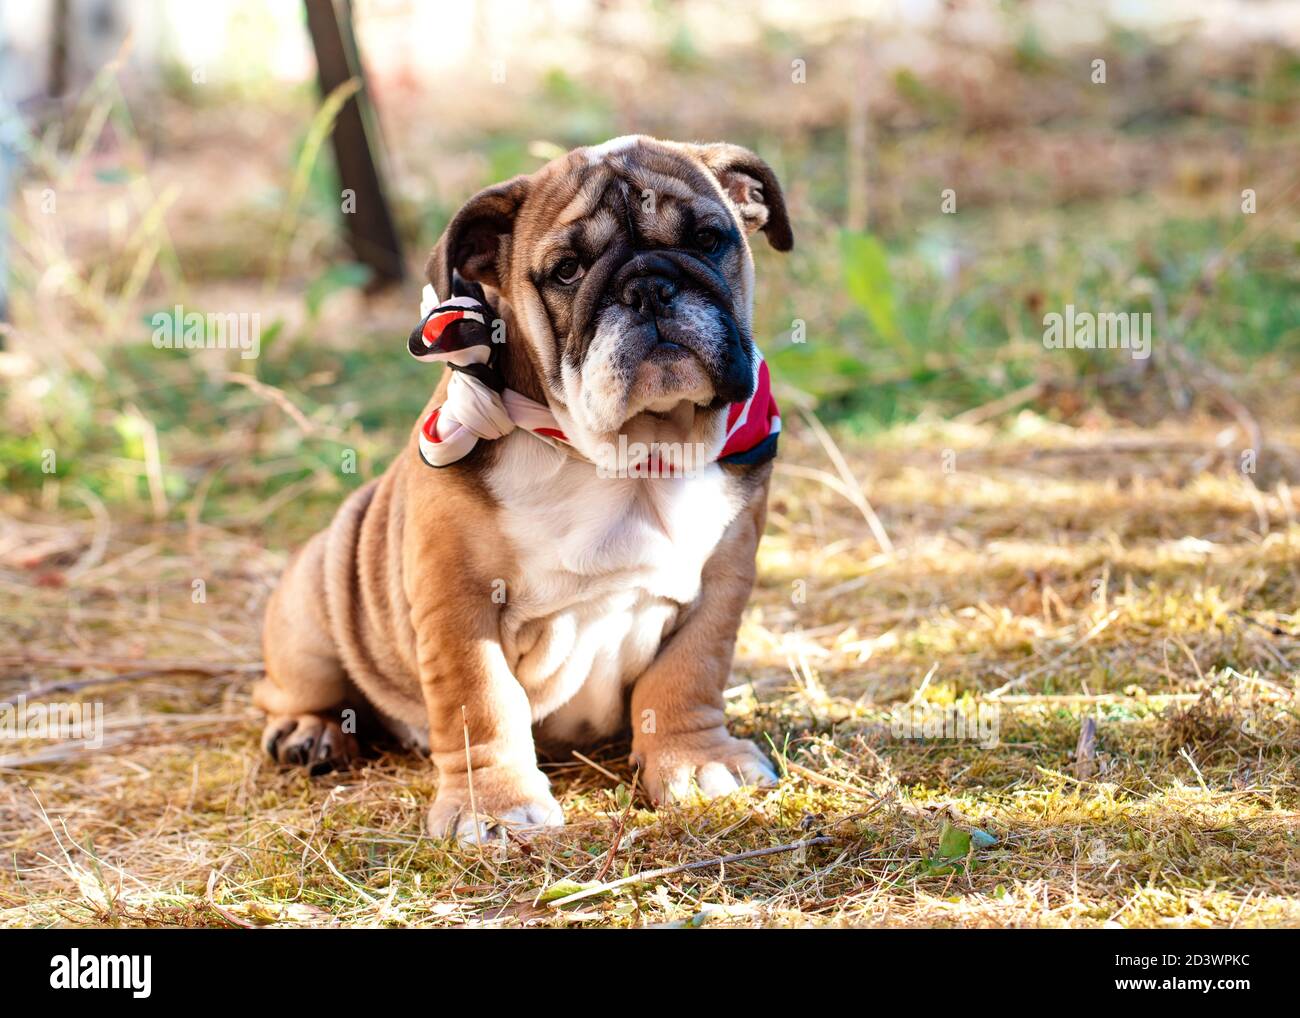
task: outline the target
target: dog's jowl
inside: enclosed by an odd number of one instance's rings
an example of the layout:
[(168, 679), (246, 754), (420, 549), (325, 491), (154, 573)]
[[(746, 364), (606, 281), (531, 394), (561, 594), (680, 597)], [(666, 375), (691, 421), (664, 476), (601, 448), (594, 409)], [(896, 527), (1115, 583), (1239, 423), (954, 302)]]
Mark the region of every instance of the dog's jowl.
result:
[(582, 150), (477, 194), (454, 216), (427, 263), (430, 286), (409, 345), (419, 360), (448, 364), (406, 447), (383, 475), (348, 498), (330, 525), (296, 554), (268, 606), (264, 642), (267, 674), (254, 695), (268, 716), (264, 745), (280, 762), (324, 769), (343, 763), (358, 750), (351, 719), (361, 715), (430, 755), (438, 771), (438, 792), (429, 815), (430, 832), (470, 840), (489, 838), (500, 825), (560, 825), (563, 816), (537, 763), (537, 747), (581, 745), (631, 729), (632, 755), (655, 802), (697, 789), (710, 796), (774, 778), (771, 765), (756, 747), (727, 733), (723, 702), (739, 620), (752, 586), (779, 419), (751, 328), (754, 279), (749, 237), (760, 230), (777, 250), (789, 250), (793, 240), (780, 188), (764, 161), (737, 146), (681, 144), (633, 136)]

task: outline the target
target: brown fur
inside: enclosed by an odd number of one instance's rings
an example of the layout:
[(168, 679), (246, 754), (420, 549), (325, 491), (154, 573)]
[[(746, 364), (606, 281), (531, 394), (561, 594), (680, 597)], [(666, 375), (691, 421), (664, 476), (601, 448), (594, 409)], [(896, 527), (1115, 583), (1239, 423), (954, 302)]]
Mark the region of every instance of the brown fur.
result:
[[(414, 744), (426, 745), (440, 776), (429, 829), (436, 834), (488, 830), (468, 814), (470, 778), (479, 816), (541, 825), (562, 822), (536, 761), (529, 699), (502, 654), (494, 581), (511, 589), (520, 574), (515, 554), (501, 529), (498, 507), (484, 482), (497, 450), (483, 442), (463, 463), (432, 470), (419, 459), (416, 423), (406, 447), (382, 476), (348, 497), (331, 524), (293, 557), (268, 606), (264, 636), (267, 676), (255, 689), (255, 703), (269, 714), (265, 745), (280, 761), (327, 767), (341, 763), (357, 750), (344, 711), (374, 708), (388, 727)], [(769, 467), (726, 467), (739, 509), (703, 569), (700, 596), (680, 613), (674, 629), (631, 691), (632, 757), (642, 767), (645, 786), (656, 801), (681, 792), (692, 778), (719, 767), (749, 783), (771, 774), (756, 748), (727, 734), (722, 700), (741, 614), (754, 581), (754, 552), (763, 530)], [(562, 344), (564, 322), (574, 310), (539, 294), (529, 279), (558, 221), (590, 222), (582, 183), (604, 169), (590, 166), (580, 151), (475, 197), (456, 215), (430, 260), (429, 275), (440, 293), (448, 293), (452, 269), (486, 284), (511, 337), (522, 335), (528, 342), (505, 344), (501, 361), (509, 385), (534, 398), (555, 397), (541, 373)], [(767, 228), (774, 247), (789, 248), (789, 226), (776, 182), (762, 161), (735, 146), (686, 146), (644, 140), (623, 161), (646, 180), (667, 188), (684, 186), (683, 207), (704, 192), (712, 201), (724, 195), (744, 231)], [(726, 268), (729, 285), (746, 302), (752, 273), (745, 258)], [(445, 378), (424, 413), (442, 403)]]

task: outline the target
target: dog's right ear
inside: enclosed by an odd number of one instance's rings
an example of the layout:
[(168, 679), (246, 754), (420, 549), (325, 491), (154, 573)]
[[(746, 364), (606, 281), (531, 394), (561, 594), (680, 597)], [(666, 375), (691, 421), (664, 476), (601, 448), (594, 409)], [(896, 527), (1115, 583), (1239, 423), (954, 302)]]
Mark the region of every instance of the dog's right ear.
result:
[(509, 241), (515, 218), (528, 193), (529, 177), (522, 175), (483, 190), (467, 201), (453, 217), (426, 262), (425, 274), (442, 301), (451, 296), (453, 271), (464, 279), (500, 289), (509, 250)]
[(718, 180), (723, 190), (736, 208), (748, 233), (759, 229), (765, 234), (771, 246), (778, 251), (787, 252), (793, 248), (793, 236), (783, 193), (775, 174), (767, 163), (750, 150), (734, 144), (716, 143), (693, 146), (697, 154)]

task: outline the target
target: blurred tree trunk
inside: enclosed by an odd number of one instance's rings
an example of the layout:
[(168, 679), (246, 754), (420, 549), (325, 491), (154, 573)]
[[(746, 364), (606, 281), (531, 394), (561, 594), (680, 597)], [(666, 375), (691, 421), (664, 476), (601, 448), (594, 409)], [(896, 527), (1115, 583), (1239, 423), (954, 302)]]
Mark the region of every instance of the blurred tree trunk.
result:
[(68, 86), (69, 43), (70, 29), (70, 0), (55, 0), (51, 10), (49, 68), (47, 87), (49, 96), (58, 98), (66, 94)]
[[(331, 137), (341, 188), (352, 193), (351, 211), (344, 212), (344, 223), (350, 248), (360, 262), (373, 269), (373, 286), (384, 286), (403, 280), (405, 273), (402, 251), (383, 182), (379, 154), (378, 121), (364, 78), (362, 62), (352, 29), (351, 5), (345, 0), (305, 0), (308, 27), (317, 59), (319, 86), (323, 97), (351, 78), (361, 78), (362, 88), (343, 105), (332, 128)], [(348, 207), (340, 195), (341, 208)]]

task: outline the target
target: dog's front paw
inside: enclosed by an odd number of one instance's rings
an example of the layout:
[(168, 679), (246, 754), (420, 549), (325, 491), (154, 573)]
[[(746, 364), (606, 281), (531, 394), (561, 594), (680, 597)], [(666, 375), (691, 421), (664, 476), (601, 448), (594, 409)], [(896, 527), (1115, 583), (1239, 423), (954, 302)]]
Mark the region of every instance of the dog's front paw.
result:
[(776, 783), (777, 774), (769, 761), (752, 742), (732, 737), (722, 728), (682, 735), (648, 735), (633, 747), (632, 762), (641, 767), (644, 786), (655, 804), (688, 798), (697, 792), (707, 799), (730, 793), (745, 785), (767, 786)]
[(264, 729), (262, 740), (263, 749), (280, 764), (305, 767), (313, 776), (344, 767), (359, 754), (357, 741), (351, 734), (345, 733), (338, 719), (326, 714), (303, 714), (270, 717)]
[(474, 770), (472, 777), (473, 794), (471, 806), (470, 781), (464, 773), (443, 774), (440, 778), (438, 791), (428, 816), (428, 829), (431, 836), (438, 838), (454, 837), (464, 845), (485, 844), (503, 839), (507, 830), (528, 834), (543, 828), (564, 826), (563, 810), (549, 792), (549, 781), (536, 767), (531, 771), (504, 766)]

